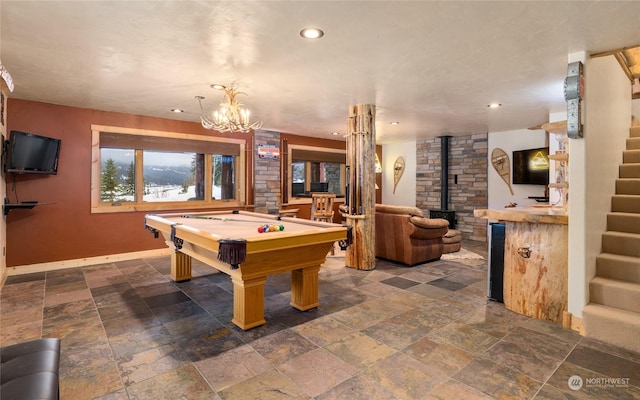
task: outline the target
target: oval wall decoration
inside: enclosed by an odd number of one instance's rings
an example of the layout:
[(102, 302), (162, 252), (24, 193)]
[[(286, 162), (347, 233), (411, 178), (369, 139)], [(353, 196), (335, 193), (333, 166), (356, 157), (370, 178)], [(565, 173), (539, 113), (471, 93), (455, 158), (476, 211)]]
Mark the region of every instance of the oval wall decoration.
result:
[(511, 186), (511, 171), (510, 160), (508, 154), (503, 150), (499, 148), (495, 148), (492, 152), (491, 160), (494, 168), (505, 182), (508, 186), (512, 196), (514, 194)]

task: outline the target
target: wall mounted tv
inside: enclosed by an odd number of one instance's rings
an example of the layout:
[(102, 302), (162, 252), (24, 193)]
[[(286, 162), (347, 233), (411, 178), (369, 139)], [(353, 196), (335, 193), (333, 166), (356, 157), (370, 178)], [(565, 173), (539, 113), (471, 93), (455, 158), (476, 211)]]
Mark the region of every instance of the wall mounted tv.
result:
[(512, 159), (512, 165), (513, 169), (512, 180), (513, 184), (549, 185), (549, 170), (548, 147), (538, 148), (514, 151)]
[(10, 136), (6, 150), (7, 156), (5, 167), (5, 171), (14, 173), (57, 174), (58, 162), (61, 140), (53, 138), (17, 131), (11, 131)]

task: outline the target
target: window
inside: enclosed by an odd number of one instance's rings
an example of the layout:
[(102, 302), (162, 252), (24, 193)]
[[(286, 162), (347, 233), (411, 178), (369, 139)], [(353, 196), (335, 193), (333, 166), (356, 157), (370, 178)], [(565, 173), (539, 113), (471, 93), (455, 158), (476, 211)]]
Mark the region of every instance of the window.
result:
[(245, 141), (241, 139), (232, 139), (195, 135), (99, 126), (92, 126), (93, 134), (92, 194), (92, 212), (118, 212), (155, 210), (211, 208), (217, 206), (237, 206), (245, 204), (245, 197), (243, 171)]
[(290, 197), (289, 202), (295, 202), (295, 197), (302, 198), (309, 197), (311, 192), (330, 192), (342, 197), (345, 193), (345, 172), (346, 158), (344, 150), (333, 149), (294, 145), (289, 145), (289, 149), (291, 156), (289, 166), (289, 189)]
[(213, 168), (212, 174), (213, 178), (212, 187), (213, 198), (216, 199), (229, 200), (234, 198), (235, 188), (235, 177), (234, 170), (235, 159), (233, 156), (223, 155), (213, 155), (212, 169)]

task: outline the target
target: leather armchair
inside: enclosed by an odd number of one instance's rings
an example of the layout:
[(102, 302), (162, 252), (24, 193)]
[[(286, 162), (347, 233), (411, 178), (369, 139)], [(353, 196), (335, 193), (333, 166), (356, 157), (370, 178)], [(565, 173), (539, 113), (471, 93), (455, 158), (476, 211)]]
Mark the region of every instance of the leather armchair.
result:
[(424, 216), (423, 211), (416, 207), (399, 206), (376, 204), (375, 229), (376, 257), (404, 264), (410, 266), (440, 259), (443, 252), (443, 236), (448, 232), (448, 221), (444, 219), (433, 219)]

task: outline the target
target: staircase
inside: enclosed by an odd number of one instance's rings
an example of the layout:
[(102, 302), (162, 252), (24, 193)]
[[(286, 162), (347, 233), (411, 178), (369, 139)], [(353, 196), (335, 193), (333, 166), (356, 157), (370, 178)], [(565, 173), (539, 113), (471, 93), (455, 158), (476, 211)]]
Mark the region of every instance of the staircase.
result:
[(616, 181), (616, 194), (612, 197), (611, 210), (607, 218), (607, 230), (602, 236), (602, 253), (596, 258), (596, 275), (590, 283), (590, 302), (583, 310), (583, 320), (586, 336), (622, 347), (640, 353), (640, 127), (632, 127), (623, 156), (623, 162), (619, 170), (619, 177)]

